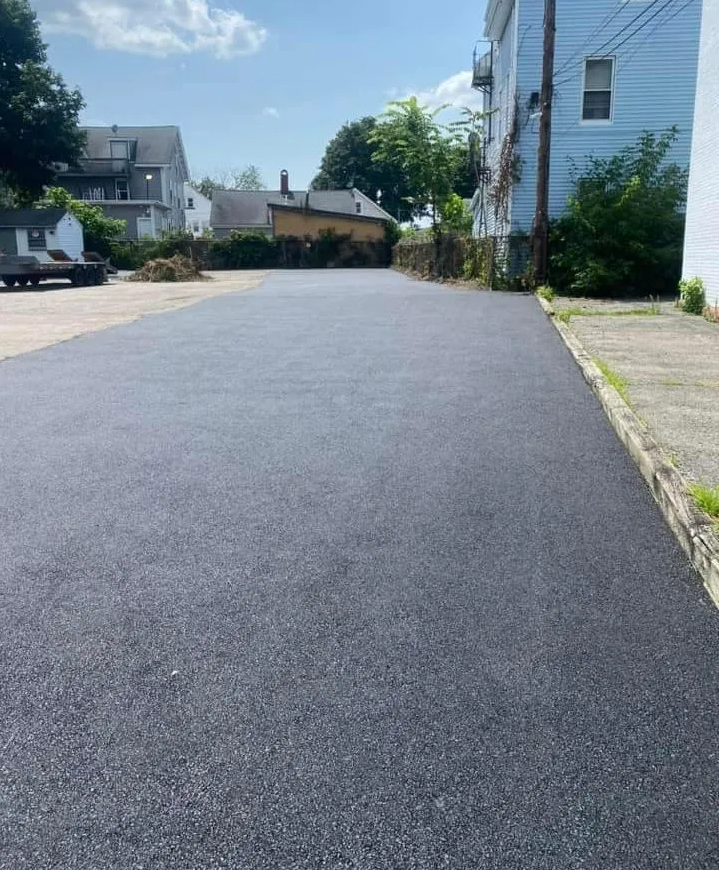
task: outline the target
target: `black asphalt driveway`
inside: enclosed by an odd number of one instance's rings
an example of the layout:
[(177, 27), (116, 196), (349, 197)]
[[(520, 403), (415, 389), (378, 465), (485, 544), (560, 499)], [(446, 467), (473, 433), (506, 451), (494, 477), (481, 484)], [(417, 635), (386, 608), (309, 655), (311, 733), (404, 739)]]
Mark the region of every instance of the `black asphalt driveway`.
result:
[(414, 282), (391, 272), (277, 273), (259, 290), (214, 300), (7, 361), (0, 368), (0, 864), (1, 870), (116, 870), (382, 870), (503, 868), (692, 870), (719, 867), (719, 618), (554, 330), (530, 297), (457, 291)]

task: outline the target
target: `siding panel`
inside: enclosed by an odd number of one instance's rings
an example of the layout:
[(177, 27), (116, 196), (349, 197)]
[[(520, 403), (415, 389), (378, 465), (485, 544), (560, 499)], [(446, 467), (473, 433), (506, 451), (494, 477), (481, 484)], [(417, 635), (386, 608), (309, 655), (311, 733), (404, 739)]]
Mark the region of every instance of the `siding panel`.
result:
[(683, 277), (701, 276), (705, 282), (708, 300), (713, 305), (719, 304), (719, 175), (716, 170), (719, 134), (719, 5), (715, 0), (705, 0), (702, 28), (697, 97), (687, 213), (687, 228)]
[[(555, 217), (562, 212), (572, 188), (571, 175), (572, 160), (581, 168), (589, 154), (606, 158), (636, 141), (643, 131), (660, 132), (677, 125), (680, 135), (671, 158), (685, 166), (689, 163), (694, 108), (700, 21), (700, 0), (696, 0), (678, 14), (685, 0), (677, 0), (663, 11), (624, 45), (616, 48), (614, 115), (611, 123), (586, 124), (581, 121), (584, 58), (606, 54), (640, 25), (642, 19), (629, 26), (645, 5), (648, 19), (655, 11), (646, 0), (621, 3), (616, 0), (557, 0), (556, 70), (553, 121), (550, 214)], [(516, 91), (519, 108), (520, 138), (517, 150), (522, 162), (521, 181), (514, 187), (511, 219), (512, 231), (529, 231), (532, 224), (536, 191), (538, 120), (532, 116), (529, 103), (532, 92), (540, 91), (543, 42), (543, 0), (517, 0), (516, 53)], [(497, 152), (492, 150), (489, 155), (496, 171)], [(501, 44), (496, 51), (503, 57), (504, 48)]]

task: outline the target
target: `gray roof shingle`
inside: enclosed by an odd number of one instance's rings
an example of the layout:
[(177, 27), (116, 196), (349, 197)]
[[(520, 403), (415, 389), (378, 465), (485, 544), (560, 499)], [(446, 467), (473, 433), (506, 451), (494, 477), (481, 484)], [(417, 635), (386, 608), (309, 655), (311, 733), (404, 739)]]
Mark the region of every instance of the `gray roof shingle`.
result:
[(216, 190), (213, 195), (210, 225), (217, 228), (268, 227), (270, 223), (269, 205), (287, 205), (346, 215), (357, 216), (356, 203), (358, 199), (362, 202), (361, 216), (385, 220), (392, 220), (390, 216), (374, 203), (357, 191), (351, 190), (321, 191), (293, 191), (289, 200), (285, 200), (280, 191), (258, 191)]
[(48, 208), (44, 209), (21, 209), (0, 211), (0, 227), (9, 228), (27, 228), (54, 227), (60, 222), (67, 212), (62, 208)]
[(115, 130), (110, 127), (82, 127), (81, 130), (87, 135), (86, 154), (89, 159), (111, 159), (110, 140), (115, 139), (136, 140), (136, 148), (130, 156), (133, 161), (140, 164), (170, 164), (174, 158), (175, 150), (180, 131), (178, 126), (119, 127)]

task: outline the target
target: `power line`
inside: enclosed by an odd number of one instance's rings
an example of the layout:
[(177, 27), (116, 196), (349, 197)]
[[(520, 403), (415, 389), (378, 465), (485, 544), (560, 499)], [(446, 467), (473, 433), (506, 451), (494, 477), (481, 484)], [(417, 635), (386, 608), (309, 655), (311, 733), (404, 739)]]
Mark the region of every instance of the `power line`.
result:
[[(629, 24), (620, 30), (614, 37), (603, 44), (592, 56), (593, 59), (603, 59), (608, 58), (615, 54), (619, 49), (633, 38), (673, 4), (677, 0), (652, 0), (652, 3), (638, 16)], [(653, 8), (657, 6), (660, 2), (664, 2), (663, 6), (647, 19), (640, 24), (637, 28), (617, 44), (612, 45), (613, 40), (619, 37), (629, 29), (636, 21)], [(581, 69), (570, 76), (554, 82), (555, 87), (568, 83), (581, 75)], [(610, 49), (601, 54), (602, 51), (611, 45)]]
[[(691, 5), (700, 0), (686, 0), (681, 7), (670, 12), (668, 16), (658, 22), (654, 26), (635, 48), (636, 52), (642, 47), (662, 28), (669, 24)], [(618, 65), (618, 71), (625, 68), (628, 63), (633, 59), (633, 55), (629, 55), (621, 65)]]
[(569, 57), (565, 63), (556, 70), (555, 76), (559, 76), (572, 65), (573, 61), (583, 55), (585, 51), (595, 37), (596, 37), (615, 19), (626, 4), (626, 0), (619, 0), (615, 8), (608, 13), (603, 20), (594, 30), (579, 48)]

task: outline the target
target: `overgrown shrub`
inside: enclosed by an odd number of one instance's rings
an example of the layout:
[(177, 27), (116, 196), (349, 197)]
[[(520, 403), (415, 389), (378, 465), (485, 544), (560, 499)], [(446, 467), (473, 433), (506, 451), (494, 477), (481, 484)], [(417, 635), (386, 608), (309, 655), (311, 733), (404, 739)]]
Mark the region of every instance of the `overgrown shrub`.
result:
[(697, 277), (681, 281), (679, 286), (680, 292), (680, 305), (683, 311), (690, 314), (699, 315), (703, 315), (706, 304), (706, 297), (704, 284), (701, 278)]
[(542, 285), (536, 288), (536, 295), (548, 302), (552, 302), (556, 296), (554, 289), (550, 286), (546, 285)]
[(278, 241), (263, 233), (232, 231), (226, 238), (214, 241), (210, 246), (210, 256), (213, 261), (221, 259), (223, 263), (223, 268), (235, 269), (254, 268), (270, 268), (276, 265), (278, 245)]
[(559, 292), (582, 296), (609, 297), (661, 295), (674, 292), (681, 274), (687, 171), (666, 160), (679, 132), (674, 128), (659, 136), (647, 132), (634, 144), (608, 159), (591, 157), (583, 174), (574, 173), (574, 193), (569, 199), (566, 213), (552, 224), (550, 246), (550, 282)]

